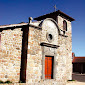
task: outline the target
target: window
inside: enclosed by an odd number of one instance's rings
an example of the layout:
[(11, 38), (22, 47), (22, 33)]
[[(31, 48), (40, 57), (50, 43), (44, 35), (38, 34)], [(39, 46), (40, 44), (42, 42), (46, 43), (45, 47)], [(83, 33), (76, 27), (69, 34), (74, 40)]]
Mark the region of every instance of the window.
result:
[(63, 30), (66, 31), (67, 31), (67, 23), (64, 19), (63, 24)]
[(55, 39), (53, 39), (53, 34), (47, 32), (46, 35), (46, 39), (47, 37), (48, 42), (51, 42)]
[(45, 79), (53, 79), (53, 63), (54, 57), (52, 56), (45, 56)]

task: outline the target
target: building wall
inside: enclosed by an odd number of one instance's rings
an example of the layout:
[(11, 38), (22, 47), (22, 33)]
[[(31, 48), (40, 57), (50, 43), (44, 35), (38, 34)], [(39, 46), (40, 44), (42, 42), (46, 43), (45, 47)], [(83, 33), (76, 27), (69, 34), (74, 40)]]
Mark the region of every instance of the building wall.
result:
[[(30, 28), (29, 31), (28, 49), (28, 57), (27, 64), (28, 62), (27, 67), (27, 83), (32, 84), (43, 84), (47, 85), (48, 83), (51, 84), (52, 84), (65, 85), (66, 81), (71, 79), (71, 74), (72, 72), (71, 73), (72, 68), (71, 59), (71, 30), (70, 26), (71, 28), (71, 24), (68, 20), (67, 22), (68, 24), (68, 28), (69, 28), (67, 32), (66, 31), (66, 35), (69, 37), (60, 36), (58, 32), (58, 30), (55, 26), (55, 24), (50, 23), (53, 21), (47, 20), (47, 23), (45, 19), (45, 23), (43, 22), (42, 26), (42, 30), (38, 30), (34, 28)], [(45, 63), (43, 66), (43, 60), (45, 59), (43, 59), (45, 55), (53, 55), (55, 58), (55, 63), (54, 70), (55, 68), (54, 75), (54, 79), (50, 79), (46, 80), (44, 77), (44, 70), (43, 70), (45, 67)], [(59, 45), (60, 47), (56, 49), (55, 49), (48, 47), (41, 47), (40, 44), (42, 42), (48, 43), (50, 44)], [(46, 37), (46, 33), (50, 33), (54, 36), (54, 40), (52, 42), (48, 42), (47, 38)], [(58, 17), (59, 21), (58, 22), (59, 27), (62, 29), (61, 27), (63, 26), (63, 19), (62, 17)], [(31, 50), (34, 49), (36, 50)], [(68, 67), (67, 65), (68, 63)], [(49, 23), (51, 24), (48, 24)]]
[[(63, 72), (64, 67), (65, 69), (66, 67), (66, 73), (65, 73), (67, 77), (67, 80), (71, 80), (72, 78), (72, 31), (71, 22), (65, 19), (60, 16), (58, 16), (58, 25), (61, 30), (63, 30), (63, 20), (66, 20), (67, 24), (67, 32), (66, 30), (65, 35), (69, 37), (60, 36), (59, 37), (58, 43), (60, 47), (58, 50), (59, 60), (61, 61), (62, 59), (63, 63), (61, 62), (60, 61), (60, 65), (62, 65), (62, 68), (61, 68)], [(59, 70), (59, 72), (60, 72), (60, 71)], [(62, 73), (62, 72), (61, 72), (61, 73)]]
[(1, 33), (1, 40), (0, 55), (0, 80), (5, 81), (9, 80), (10, 81), (15, 82), (19, 82), (20, 74), (20, 69), (21, 59), (21, 55), (22, 41), (22, 32), (20, 27), (19, 29), (9, 30), (3, 30)]
[(37, 82), (41, 80), (41, 76), (42, 66), (42, 52), (40, 44), (41, 38), (41, 30), (40, 30), (36, 28), (29, 27), (29, 33), (28, 46), (27, 60), (27, 65), (26, 78), (26, 82), (30, 84), (36, 83)]
[[(68, 31), (66, 33), (67, 37), (59, 35), (59, 32), (55, 22), (52, 20), (47, 19), (45, 20), (44, 20), (41, 26), (42, 26), (42, 29), (35, 28), (33, 27), (29, 27), (28, 40), (28, 44), (27, 61), (26, 79), (26, 83), (38, 85), (46, 84), (45, 85), (49, 84), (50, 85), (54, 84), (61, 85), (65, 85), (67, 80), (69, 80), (73, 77), (71, 77), (72, 73), (72, 58), (71, 58), (72, 53), (72, 49), (71, 32), (71, 22), (66, 20), (67, 21), (67, 25)], [(17, 28), (19, 29), (9, 30), (5, 30), (1, 32), (1, 39), (0, 60), (1, 64), (0, 65), (0, 80), (7, 81), (5, 80), (9, 80), (13, 82), (19, 82), (20, 76), (20, 71), (21, 59), (22, 41), (22, 33), (21, 29)], [(44, 70), (45, 66), (44, 62), (45, 58), (45, 55), (53, 55), (54, 57), (54, 79), (48, 79), (46, 80), (44, 76)], [(41, 46), (40, 43), (41, 43), (43, 42), (55, 45), (59, 45), (60, 47), (56, 49), (56, 48), (47, 47), (45, 46)], [(58, 17), (58, 25), (60, 29), (63, 29), (63, 20), (65, 19), (59, 16)], [(53, 40), (51, 41), (50, 42), (47, 38), (47, 34), (52, 34), (53, 36)], [(61, 31), (60, 32), (61, 34)]]

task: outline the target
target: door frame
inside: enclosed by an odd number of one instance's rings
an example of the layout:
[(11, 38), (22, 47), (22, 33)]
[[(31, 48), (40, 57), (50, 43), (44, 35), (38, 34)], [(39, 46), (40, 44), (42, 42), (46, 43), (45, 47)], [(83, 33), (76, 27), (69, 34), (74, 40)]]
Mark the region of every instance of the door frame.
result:
[[(52, 74), (51, 79), (53, 79), (53, 74), (54, 68), (53, 70), (54, 66), (54, 56), (45, 55), (45, 57), (52, 57)], [(45, 67), (44, 70), (45, 72)], [(46, 78), (45, 77), (45, 79), (46, 79)]]
[[(42, 46), (42, 74), (41, 79), (45, 80), (45, 56), (54, 56), (54, 60), (53, 63), (54, 61), (53, 68), (53, 79), (56, 79), (57, 69), (58, 62), (56, 61), (57, 59), (56, 60), (57, 56), (57, 49), (55, 48), (53, 48)], [(52, 51), (51, 53), (51, 50), (49, 50), (49, 51), (48, 53), (46, 49), (51, 49), (55, 50), (53, 51), (55, 52)]]

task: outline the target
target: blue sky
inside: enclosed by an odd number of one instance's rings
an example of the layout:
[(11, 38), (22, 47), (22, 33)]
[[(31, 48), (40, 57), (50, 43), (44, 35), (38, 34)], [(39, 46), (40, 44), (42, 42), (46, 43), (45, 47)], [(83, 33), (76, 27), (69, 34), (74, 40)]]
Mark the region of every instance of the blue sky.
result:
[(77, 56), (85, 56), (85, 49), (84, 51), (85, 47), (85, 0), (0, 0), (0, 25), (10, 24), (14, 24), (22, 22), (28, 22), (28, 17), (32, 17), (34, 18), (44, 14), (46, 14), (54, 11), (53, 5), (54, 6), (56, 3), (57, 8), (67, 14), (75, 19), (75, 20), (76, 21), (72, 22), (72, 51), (75, 52), (76, 57)]

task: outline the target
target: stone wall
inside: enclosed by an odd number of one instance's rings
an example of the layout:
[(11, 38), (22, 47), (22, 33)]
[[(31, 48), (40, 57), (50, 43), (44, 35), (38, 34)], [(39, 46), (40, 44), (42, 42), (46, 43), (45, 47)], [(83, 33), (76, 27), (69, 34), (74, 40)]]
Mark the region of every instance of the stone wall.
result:
[[(69, 37), (67, 37), (59, 35), (59, 31), (56, 25), (57, 25), (54, 20), (50, 19), (48, 19), (44, 20), (41, 26), (42, 26), (42, 29), (40, 29), (33, 27), (29, 27), (28, 40), (28, 44), (27, 61), (26, 79), (26, 84), (33, 85), (48, 85), (46, 84), (53, 85), (65, 85), (67, 80), (69, 80), (73, 77), (71, 77), (72, 73), (72, 58), (71, 58), (72, 53), (72, 49), (71, 32), (71, 22), (59, 16), (58, 17), (58, 25), (61, 30), (63, 30), (63, 20), (66, 20), (67, 22), (67, 30), (65, 34), (65, 35)], [(10, 80), (8, 81), (15, 82), (19, 82), (20, 76), (20, 71), (21, 59), (22, 41), (22, 33), (21, 28), (17, 28), (19, 29), (9, 30), (5, 30), (1, 32), (1, 38), (0, 59), (0, 80), (5, 81)], [(54, 75), (53, 79), (45, 79), (44, 71), (45, 65), (45, 55), (54, 56), (54, 71), (53, 75)], [(48, 44), (59, 45), (60, 47), (56, 49), (57, 48), (45, 47), (47, 46), (42, 46), (39, 44), (43, 42), (48, 43)], [(52, 40), (47, 39), (49, 38), (48, 34), (51, 34), (52, 36)], [(40, 21), (39, 20), (39, 24), (38, 21), (36, 25), (39, 25)]]
[[(62, 60), (62, 62), (60, 63), (62, 65), (62, 68), (61, 67), (62, 71), (64, 70), (64, 68), (66, 68), (66, 72), (65, 74), (67, 78), (67, 80), (71, 80), (72, 79), (72, 28), (71, 28), (71, 22), (63, 18), (61, 16), (58, 16), (58, 25), (60, 29), (63, 30), (63, 20), (66, 20), (67, 23), (67, 31), (65, 33), (65, 35), (69, 37), (59, 36), (59, 38), (58, 38), (58, 44), (59, 44), (60, 48), (58, 49), (59, 60), (58, 61), (61, 61)], [(62, 62), (64, 62), (62, 63)], [(64, 63), (64, 64), (63, 64)], [(59, 72), (60, 72), (60, 71)], [(62, 72), (61, 73), (62, 73)]]
[[(28, 52), (27, 67), (26, 76), (27, 74), (26, 78), (26, 82), (33, 85), (35, 84), (36, 85), (47, 85), (47, 84), (51, 85), (55, 84), (53, 85), (65, 85), (67, 80), (66, 71), (66, 47), (65, 42), (66, 44), (66, 38), (62, 36), (59, 36), (58, 31), (58, 30), (55, 25), (56, 24), (52, 23), (53, 22), (49, 20), (48, 19), (46, 23), (43, 22), (42, 26), (42, 30), (37, 29), (33, 28), (30, 27), (29, 29), (29, 33), (28, 48)], [(42, 63), (46, 61), (43, 61), (43, 59), (45, 56), (46, 55), (53, 55), (55, 58), (54, 63), (55, 61), (54, 76), (56, 76), (52, 79), (46, 79), (43, 77), (44, 73), (44, 70), (42, 70), (46, 67), (43, 65), (44, 64)], [(59, 45), (60, 47), (56, 49), (48, 47), (44, 47), (40, 46), (40, 42), (41, 44), (42, 42), (51, 43), (49, 44)], [(53, 40), (52, 42), (49, 42), (47, 39), (46, 33), (50, 33), (52, 34), (54, 39)], [(47, 26), (48, 21), (50, 24), (50, 26), (48, 26), (49, 24)], [(64, 50), (62, 49), (65, 48)], [(44, 48), (44, 53), (43, 51)], [(62, 44), (63, 42), (63, 46)]]
[(20, 69), (21, 59), (21, 55), (22, 41), (22, 32), (20, 27), (19, 29), (9, 30), (3, 30), (1, 33), (1, 40), (0, 55), (0, 80), (3, 81), (7, 81), (8, 80), (12, 82), (19, 82), (20, 74)]
[(40, 44), (41, 38), (41, 29), (40, 29), (29, 27), (29, 33), (28, 44), (28, 48), (27, 61), (27, 65), (26, 78), (26, 82), (30, 84), (30, 83), (34, 83), (40, 81), (41, 79), (42, 64), (42, 53)]

